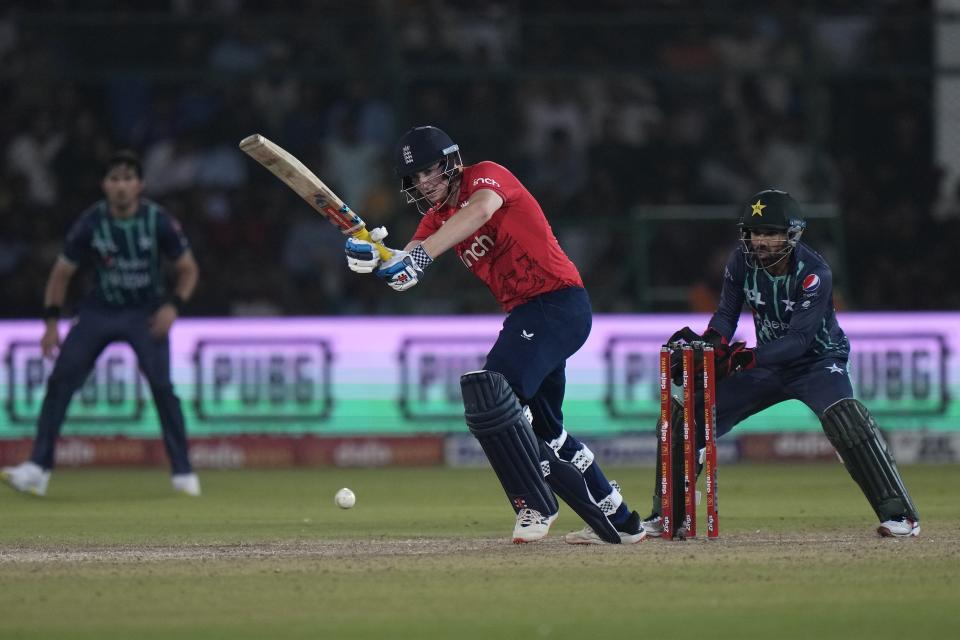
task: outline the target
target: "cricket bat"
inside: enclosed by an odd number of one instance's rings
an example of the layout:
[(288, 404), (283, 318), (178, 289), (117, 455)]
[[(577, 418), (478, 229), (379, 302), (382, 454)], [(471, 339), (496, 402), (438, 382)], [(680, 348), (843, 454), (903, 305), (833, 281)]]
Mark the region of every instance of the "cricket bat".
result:
[[(360, 240), (372, 241), (365, 222), (309, 169), (293, 155), (260, 134), (253, 134), (243, 139), (239, 144), (240, 149), (270, 171), (344, 234)], [(374, 242), (382, 261), (389, 260), (393, 255), (381, 242)]]

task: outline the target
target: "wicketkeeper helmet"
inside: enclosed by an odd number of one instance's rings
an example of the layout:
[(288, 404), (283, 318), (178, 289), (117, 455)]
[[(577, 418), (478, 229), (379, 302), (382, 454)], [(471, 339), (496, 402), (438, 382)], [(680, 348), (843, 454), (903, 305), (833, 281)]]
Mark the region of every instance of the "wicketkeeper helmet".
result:
[(749, 266), (756, 266), (755, 254), (750, 243), (752, 230), (765, 229), (787, 232), (787, 241), (781, 252), (782, 258), (787, 256), (798, 243), (806, 226), (806, 222), (803, 218), (798, 204), (790, 194), (780, 190), (768, 189), (753, 195), (746, 205), (742, 207), (738, 224), (742, 247)]

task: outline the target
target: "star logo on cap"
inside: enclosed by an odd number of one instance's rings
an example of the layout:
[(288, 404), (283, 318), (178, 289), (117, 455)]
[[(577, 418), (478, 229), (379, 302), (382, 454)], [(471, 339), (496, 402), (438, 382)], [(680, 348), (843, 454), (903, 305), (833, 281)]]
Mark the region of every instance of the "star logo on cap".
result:
[(763, 210), (767, 205), (761, 203), (760, 199), (755, 203), (750, 205), (752, 209), (752, 216), (763, 216)]

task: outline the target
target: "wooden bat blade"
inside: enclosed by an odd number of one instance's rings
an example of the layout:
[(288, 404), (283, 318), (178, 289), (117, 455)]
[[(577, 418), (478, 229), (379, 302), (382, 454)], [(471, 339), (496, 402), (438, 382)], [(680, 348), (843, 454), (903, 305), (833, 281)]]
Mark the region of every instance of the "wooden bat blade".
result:
[(353, 211), (309, 169), (295, 157), (278, 145), (259, 134), (254, 134), (243, 139), (239, 145), (240, 149), (270, 171), (345, 234), (351, 235), (365, 227), (364, 221)]
[[(267, 169), (293, 190), (312, 207), (346, 235), (362, 240), (371, 241), (370, 235), (363, 220), (354, 212), (309, 169), (293, 155), (260, 134), (253, 134), (243, 139), (239, 144), (240, 149)], [(380, 242), (374, 242), (382, 261), (390, 260), (392, 253)]]

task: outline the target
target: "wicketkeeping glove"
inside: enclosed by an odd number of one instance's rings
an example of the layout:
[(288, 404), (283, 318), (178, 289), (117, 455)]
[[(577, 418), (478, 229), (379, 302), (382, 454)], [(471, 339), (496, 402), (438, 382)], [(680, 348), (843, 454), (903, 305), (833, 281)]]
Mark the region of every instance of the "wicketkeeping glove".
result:
[[(715, 362), (719, 363), (722, 359), (727, 357), (729, 348), (727, 339), (714, 328), (708, 328), (702, 336), (688, 327), (684, 327), (671, 336), (668, 343), (681, 343), (704, 342), (714, 347)], [(678, 348), (672, 351), (670, 368), (671, 372), (671, 379), (675, 385), (682, 385), (682, 350)], [(718, 365), (717, 370), (718, 379), (724, 375)], [(701, 369), (698, 365), (696, 375), (700, 374)]]
[(730, 352), (729, 361), (729, 370), (731, 373), (754, 368), (756, 365), (756, 359), (755, 350), (751, 348), (746, 348), (743, 343), (736, 343)]
[(724, 345), (722, 349), (715, 349), (715, 373), (717, 381), (736, 371), (732, 363), (731, 358), (732, 353), (742, 351), (745, 347), (747, 343), (739, 341), (732, 344)]
[(380, 256), (375, 245), (376, 242), (381, 242), (389, 234), (383, 226), (370, 230), (370, 241), (360, 240), (351, 237), (346, 240), (345, 251), (348, 267), (356, 273), (370, 273), (374, 271), (380, 262)]

